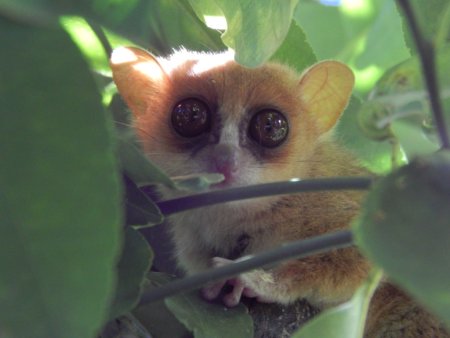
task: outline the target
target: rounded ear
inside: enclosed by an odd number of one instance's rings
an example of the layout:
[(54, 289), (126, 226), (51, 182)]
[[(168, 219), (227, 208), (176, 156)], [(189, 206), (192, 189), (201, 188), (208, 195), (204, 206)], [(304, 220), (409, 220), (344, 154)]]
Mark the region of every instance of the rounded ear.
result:
[(155, 91), (159, 91), (160, 85), (167, 80), (167, 76), (163, 69), (154, 56), (147, 52), (141, 49), (133, 47), (121, 47), (113, 50), (110, 60), (110, 66), (112, 70), (113, 78), (119, 92), (135, 116), (145, 114), (147, 109), (148, 99), (151, 95), (155, 95)]
[(303, 107), (306, 112), (313, 115), (314, 120), (316, 121), (319, 132), (323, 133), (331, 129), (337, 122), (348, 103), (354, 84), (354, 77), (353, 73), (349, 67), (337, 61), (323, 61), (312, 66), (303, 73), (299, 84), (300, 90), (300, 98), (302, 101)]

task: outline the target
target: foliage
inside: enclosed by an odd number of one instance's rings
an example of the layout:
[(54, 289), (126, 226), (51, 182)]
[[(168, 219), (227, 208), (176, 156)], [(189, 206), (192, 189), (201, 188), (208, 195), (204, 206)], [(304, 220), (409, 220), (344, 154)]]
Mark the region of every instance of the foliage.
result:
[[(441, 146), (442, 130), (450, 127), (450, 4), (447, 0), (411, 1), (420, 28), (436, 56), (441, 99), (447, 124), (438, 123), (427, 81), (422, 80), (423, 68), (405, 16), (391, 0), (340, 0), (340, 6), (326, 6), (314, 0), (275, 1), (105, 0), (86, 1), (62, 0), (1, 0), (0, 5), (0, 39), (2, 43), (0, 78), (0, 270), (0, 337), (96, 337), (108, 320), (132, 310), (151, 333), (153, 329), (164, 335), (165, 328), (155, 328), (151, 318), (164, 323), (182, 336), (188, 329), (196, 336), (238, 336), (230, 330), (237, 330), (244, 337), (252, 337), (251, 322), (242, 309), (227, 310), (213, 304), (206, 305), (193, 294), (183, 294), (155, 303), (152, 309), (136, 308), (146, 283), (165, 284), (154, 279), (144, 280), (153, 259), (152, 250), (136, 229), (140, 226), (156, 225), (163, 221), (164, 210), (140, 189), (143, 185), (158, 183), (174, 188), (197, 191), (221, 179), (213, 176), (169, 178), (144, 157), (128, 128), (129, 122), (122, 103), (115, 96), (108, 69), (108, 54), (111, 48), (123, 44), (138, 45), (161, 55), (181, 46), (198, 50), (219, 50), (229, 46), (235, 48), (237, 60), (243, 64), (254, 67), (268, 60), (280, 60), (301, 71), (318, 60), (333, 58), (351, 65), (356, 77), (355, 93), (336, 132), (339, 138), (358, 154), (371, 169), (387, 175), (375, 185), (353, 230), (360, 249), (401, 285), (450, 325), (450, 298), (447, 244), (450, 167), (448, 149), (434, 154)], [(361, 329), (350, 319), (369, 300), (373, 281), (368, 281), (350, 302), (304, 327), (301, 337), (314, 337), (318, 329), (355, 333), (345, 337), (359, 337)], [(229, 28), (210, 29), (214, 19), (227, 23)]]

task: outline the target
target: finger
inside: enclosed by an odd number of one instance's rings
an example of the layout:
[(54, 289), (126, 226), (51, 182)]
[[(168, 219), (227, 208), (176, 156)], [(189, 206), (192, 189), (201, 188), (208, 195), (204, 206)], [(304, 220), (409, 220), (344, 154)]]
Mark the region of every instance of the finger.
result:
[(226, 281), (221, 281), (211, 285), (205, 286), (201, 291), (203, 297), (208, 300), (212, 300), (216, 299), (219, 295), (222, 289), (226, 283)]

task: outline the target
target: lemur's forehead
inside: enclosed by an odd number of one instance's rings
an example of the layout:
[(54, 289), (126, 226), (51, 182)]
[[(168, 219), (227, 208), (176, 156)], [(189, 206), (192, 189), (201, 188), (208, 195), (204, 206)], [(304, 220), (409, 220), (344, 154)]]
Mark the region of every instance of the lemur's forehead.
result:
[(299, 79), (297, 74), (284, 66), (276, 64), (270, 64), (255, 68), (247, 68), (231, 60), (211, 65), (212, 60), (205, 59), (186, 61), (180, 68), (172, 70), (171, 78), (175, 94), (180, 98), (191, 96), (202, 97), (214, 105), (218, 112), (226, 114), (231, 118), (238, 118), (246, 113), (250, 114), (257, 109), (272, 108), (288, 113), (296, 109), (298, 105), (298, 98), (297, 87)]

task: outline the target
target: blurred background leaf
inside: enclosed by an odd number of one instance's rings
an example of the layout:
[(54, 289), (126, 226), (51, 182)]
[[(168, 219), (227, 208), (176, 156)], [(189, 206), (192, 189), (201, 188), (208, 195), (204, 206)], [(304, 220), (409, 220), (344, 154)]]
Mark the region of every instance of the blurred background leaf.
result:
[(405, 59), (409, 56), (409, 52), (404, 43), (400, 17), (392, 0), (365, 0), (361, 1), (341, 0), (339, 6), (326, 6), (317, 1), (305, 0), (299, 3), (295, 12), (294, 17), (304, 30), (310, 43), (319, 59), (336, 59), (348, 64), (356, 74), (356, 92), (363, 97), (382, 74), (384, 69), (388, 68)]
[[(430, 0), (425, 2), (420, 0), (410, 0), (412, 6), (417, 17), (421, 32), (428, 39), (435, 42), (435, 46), (439, 48), (450, 42), (450, 3), (446, 0)], [(412, 51), (416, 51), (415, 43), (412, 39), (407, 22), (402, 12), (403, 24), (403, 29), (405, 33), (405, 40), (407, 45)]]
[[(360, 121), (363, 125), (366, 135), (371, 138), (384, 130), (389, 130), (393, 137), (397, 138), (405, 154), (406, 158), (411, 159), (418, 155), (429, 154), (439, 148), (437, 133), (429, 105), (428, 94), (424, 86), (421, 67), (417, 55), (387, 70), (370, 93), (370, 97), (363, 105), (359, 113)], [(441, 91), (441, 98), (444, 108), (444, 113), (446, 117), (447, 129), (450, 129), (450, 47), (437, 51), (437, 74)]]

